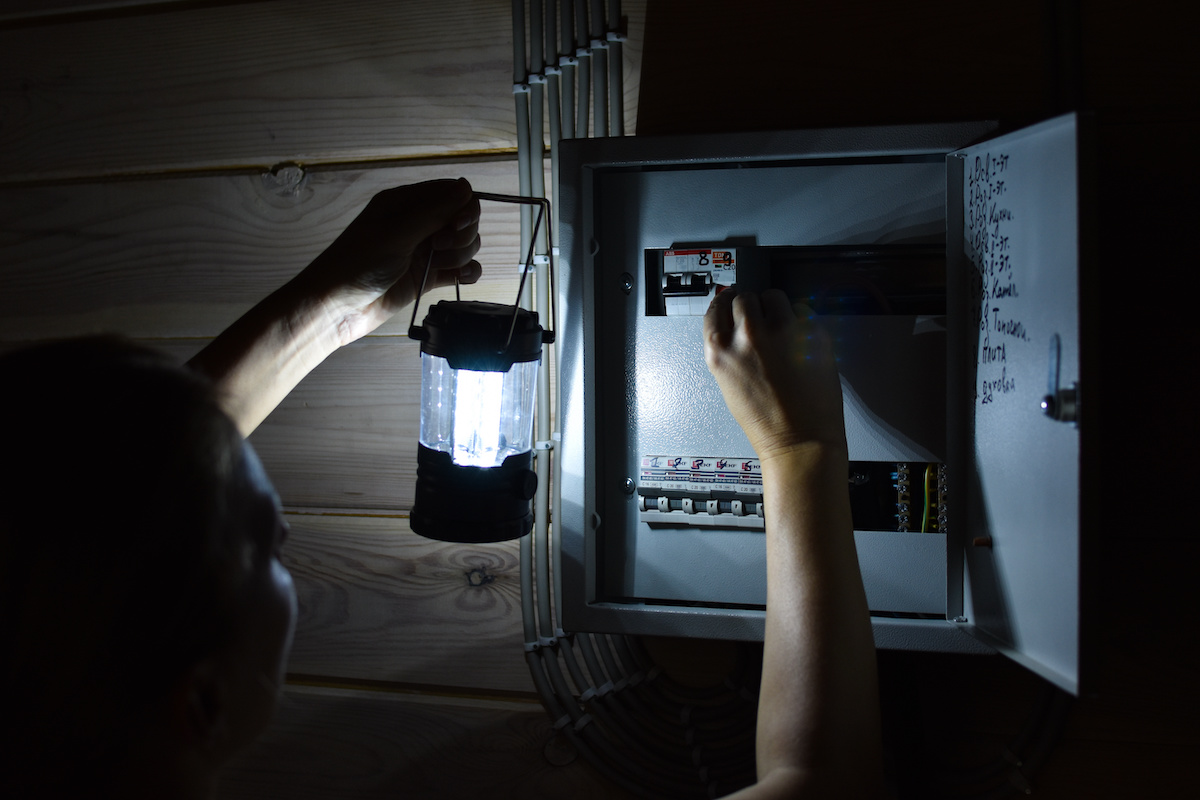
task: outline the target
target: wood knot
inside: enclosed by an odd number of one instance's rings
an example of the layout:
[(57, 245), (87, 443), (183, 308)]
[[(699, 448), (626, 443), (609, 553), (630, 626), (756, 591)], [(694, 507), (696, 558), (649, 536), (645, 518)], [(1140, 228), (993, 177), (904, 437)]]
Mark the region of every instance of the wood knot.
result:
[(477, 587), (492, 583), (496, 576), (488, 574), (484, 568), (477, 567), (465, 573), (469, 586)]
[(293, 163), (282, 163), (274, 166), (267, 172), (263, 173), (261, 177), (264, 188), (271, 193), (281, 197), (297, 195), (307, 182), (307, 172), (301, 165)]

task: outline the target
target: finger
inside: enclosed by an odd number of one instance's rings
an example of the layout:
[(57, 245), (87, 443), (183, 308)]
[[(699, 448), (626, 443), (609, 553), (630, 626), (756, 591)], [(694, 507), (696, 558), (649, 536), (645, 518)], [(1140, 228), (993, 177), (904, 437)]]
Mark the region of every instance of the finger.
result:
[(479, 261), (473, 260), (460, 267), (459, 266), (457, 277), (459, 282), (465, 284), (474, 284), (481, 278), (482, 272), (482, 266)]
[(739, 334), (747, 335), (751, 332), (763, 326), (763, 312), (759, 296), (752, 292), (739, 292), (733, 301), (732, 308), (734, 331), (735, 337)]
[[(460, 230), (473, 226), (477, 227), (480, 220), (481, 213), (479, 200), (472, 195), (471, 199), (463, 209), (458, 212), (451, 222), (452, 225), (455, 229)], [(464, 177), (459, 179), (469, 187), (469, 185)]]
[(473, 284), (478, 281), (482, 273), (482, 268), (479, 262), (472, 260), (465, 264), (432, 270), (425, 290), (453, 285), (456, 281), (461, 284)]
[(463, 229), (452, 228), (444, 228), (430, 237), (430, 245), (436, 250), (457, 250), (467, 247), (479, 238), (477, 227), (469, 225)]
[(433, 250), (432, 269), (454, 269), (470, 261), (477, 255), (481, 248), (481, 239), (477, 234), (467, 242), (453, 249)]
[(706, 346), (727, 347), (732, 335), (734, 325), (732, 313), (732, 304), (737, 292), (731, 288), (723, 291), (718, 291), (714, 297), (704, 317), (703, 329)]
[(404, 249), (403, 240), (413, 243), (409, 247), (428, 238), (446, 226), (474, 200), (469, 182), (464, 179), (454, 180), (439, 180), (385, 190), (374, 197), (367, 210), (371, 218), (389, 222), (399, 221), (403, 223), (395, 230), (403, 235), (397, 243), (399, 251)]

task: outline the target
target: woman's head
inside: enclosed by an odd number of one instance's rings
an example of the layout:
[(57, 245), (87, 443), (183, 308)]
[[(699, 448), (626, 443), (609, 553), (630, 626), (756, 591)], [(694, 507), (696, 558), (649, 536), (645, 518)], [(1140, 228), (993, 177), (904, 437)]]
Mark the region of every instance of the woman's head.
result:
[(264, 725), (277, 688), (294, 618), (294, 594), (275, 553), (284, 532), (276, 498), (252, 450), (245, 445), (206, 381), (158, 354), (118, 339), (94, 338), (40, 346), (0, 357), (0, 556), (3, 626), (7, 741), (23, 742), (15, 762), (25, 765), (31, 791), (50, 779), (63, 779), (64, 765), (80, 764), (74, 783), (93, 786), (124, 768), (132, 753), (169, 744), (175, 734), (220, 761)]

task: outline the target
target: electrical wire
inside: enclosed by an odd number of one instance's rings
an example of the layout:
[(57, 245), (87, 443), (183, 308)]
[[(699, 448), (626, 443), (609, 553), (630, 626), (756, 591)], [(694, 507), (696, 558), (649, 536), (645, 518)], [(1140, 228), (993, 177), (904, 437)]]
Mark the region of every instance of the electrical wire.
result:
[(925, 469), (924, 482), (924, 495), (922, 521), (921, 532), (923, 533), (928, 532), (929, 511), (931, 498), (931, 491), (930, 484), (932, 475), (934, 468), (933, 464), (928, 464)]

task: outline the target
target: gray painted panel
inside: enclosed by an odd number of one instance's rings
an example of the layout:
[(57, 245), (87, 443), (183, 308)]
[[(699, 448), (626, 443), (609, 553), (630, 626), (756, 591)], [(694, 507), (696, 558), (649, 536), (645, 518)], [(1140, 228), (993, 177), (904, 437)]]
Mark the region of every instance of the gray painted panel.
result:
[[(696, 528), (642, 529), (625, 555), (626, 581), (630, 597), (704, 603), (766, 605), (764, 534), (760, 532)], [(945, 541), (940, 534), (869, 532), (855, 532), (855, 540), (870, 611), (945, 615)]]
[[(559, 527), (562, 536), (563, 620), (568, 629), (745, 638), (761, 638), (761, 613), (715, 608), (680, 608), (610, 602), (639, 594), (702, 602), (757, 604), (764, 595), (761, 533), (710, 530), (691, 539), (651, 529), (637, 520), (636, 506), (618, 488), (643, 453), (694, 446), (693, 455), (750, 456), (749, 446), (726, 410), (700, 355), (699, 319), (643, 317), (642, 250), (691, 241), (719, 241), (731, 236), (758, 244), (858, 244), (940, 240), (944, 213), (944, 164), (929, 159), (985, 132), (987, 125), (848, 130), (683, 139), (600, 140), (563, 143), (559, 193), (562, 230), (560, 419), (562, 428)], [(921, 460), (940, 457), (946, 441), (936, 422), (944, 405), (936, 385), (927, 399), (900, 390), (881, 403), (849, 364), (844, 373), (851, 458), (866, 460)], [(945, 612), (945, 549), (940, 536), (929, 536), (910, 548), (870, 533), (857, 536), (869, 597), (892, 611)], [(847, 352), (866, 369), (879, 336), (906, 343), (889, 363), (920, 362), (945, 339), (935, 324), (910, 318), (847, 321)], [(917, 649), (961, 649), (951, 640), (966, 639), (952, 624), (942, 622), (933, 635), (911, 639)], [(622, 273), (633, 275), (636, 290), (627, 296), (619, 290)], [(917, 157), (888, 164), (868, 159), (897, 153)], [(698, 585), (709, 586), (707, 598), (688, 597)], [(885, 620), (878, 623), (891, 630), (913, 620)], [(856, 163), (818, 162), (826, 158), (861, 159)], [(724, 169), (736, 162), (752, 169)]]
[(962, 204), (962, 223), (948, 232), (948, 266), (972, 286), (970, 306), (958, 315), (959, 335), (968, 343), (959, 400), (967, 410), (965, 459), (967, 515), (958, 532), (965, 543), (990, 536), (991, 547), (964, 547), (974, 625), (992, 643), (1069, 691), (1077, 690), (1080, 626), (1079, 431), (1073, 424), (1051, 420), (1039, 406), (1047, 391), (1052, 339), (1059, 338), (1059, 385), (1069, 387), (1079, 380), (1078, 292), (1079, 254), (1077, 119), (1070, 114), (955, 153), (962, 167), (950, 170), (949, 202)]

